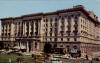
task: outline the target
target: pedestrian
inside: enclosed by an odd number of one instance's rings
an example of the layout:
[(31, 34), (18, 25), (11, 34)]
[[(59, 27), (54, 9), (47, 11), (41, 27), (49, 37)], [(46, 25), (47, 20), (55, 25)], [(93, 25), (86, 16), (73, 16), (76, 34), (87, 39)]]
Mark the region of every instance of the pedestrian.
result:
[(91, 63), (93, 63), (92, 59), (90, 62)]
[(9, 58), (9, 63), (11, 63), (11, 58)]
[(18, 58), (17, 57), (17, 62), (20, 63), (22, 63), (22, 58), (20, 54)]
[(86, 59), (88, 60), (88, 55), (86, 55)]

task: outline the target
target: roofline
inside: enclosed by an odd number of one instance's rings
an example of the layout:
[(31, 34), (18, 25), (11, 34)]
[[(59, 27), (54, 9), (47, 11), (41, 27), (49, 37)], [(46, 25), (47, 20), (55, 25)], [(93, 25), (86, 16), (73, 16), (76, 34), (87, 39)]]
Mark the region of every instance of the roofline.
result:
[(42, 13), (35, 13), (33, 14), (23, 15), (20, 17), (25, 17), (36, 16), (42, 16), (44, 14)]
[(88, 11), (83, 8), (85, 7), (75, 7), (73, 8), (66, 9), (62, 10), (58, 10), (53, 12), (42, 13), (38, 13), (32, 14), (24, 15), (17, 17), (4, 18), (0, 19), (1, 21), (6, 20), (7, 20), (20, 19), (21, 18), (34, 16), (42, 16), (53, 15), (66, 12), (79, 11), (81, 11), (85, 13), (88, 18), (100, 24), (100, 22), (95, 20), (91, 17), (89, 15)]
[(12, 17), (8, 17), (10, 18), (2, 18), (0, 19), (1, 21), (4, 20), (13, 20), (15, 18)]

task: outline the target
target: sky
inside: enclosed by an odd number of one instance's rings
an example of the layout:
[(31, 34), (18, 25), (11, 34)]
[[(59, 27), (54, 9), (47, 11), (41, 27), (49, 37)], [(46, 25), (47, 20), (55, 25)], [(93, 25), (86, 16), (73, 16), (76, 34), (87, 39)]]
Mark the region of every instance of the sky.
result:
[[(0, 18), (15, 17), (23, 15), (35, 13), (44, 12), (50, 12), (63, 9), (71, 8), (76, 5), (82, 5), (88, 10), (90, 10), (94, 12), (99, 18), (100, 21), (100, 0), (0, 0)], [(0, 30), (1, 28), (1, 21), (0, 23)], [(1, 33), (1, 29), (0, 31)]]

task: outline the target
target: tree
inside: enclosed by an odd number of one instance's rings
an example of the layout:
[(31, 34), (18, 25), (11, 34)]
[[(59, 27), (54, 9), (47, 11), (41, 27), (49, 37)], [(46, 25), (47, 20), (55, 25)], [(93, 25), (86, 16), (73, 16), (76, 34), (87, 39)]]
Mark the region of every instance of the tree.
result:
[(2, 42), (0, 42), (0, 49), (3, 49), (4, 47), (4, 43)]
[(52, 45), (50, 43), (46, 43), (44, 46), (44, 52), (47, 53), (52, 53)]

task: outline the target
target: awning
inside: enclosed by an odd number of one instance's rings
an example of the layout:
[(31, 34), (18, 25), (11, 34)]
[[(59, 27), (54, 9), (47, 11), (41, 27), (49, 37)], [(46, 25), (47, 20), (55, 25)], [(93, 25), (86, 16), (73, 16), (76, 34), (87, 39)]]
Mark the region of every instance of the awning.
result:
[(20, 49), (20, 47), (18, 46), (13, 47), (16, 49)]
[(57, 47), (55, 48), (60, 48), (64, 49), (64, 47)]
[(25, 46), (21, 46), (20, 49), (26, 49), (26, 47)]
[(41, 53), (33, 53), (33, 55), (39, 56), (43, 56), (42, 55)]

